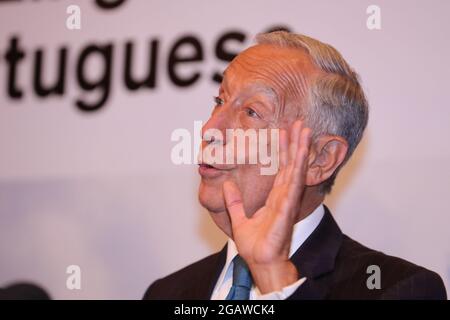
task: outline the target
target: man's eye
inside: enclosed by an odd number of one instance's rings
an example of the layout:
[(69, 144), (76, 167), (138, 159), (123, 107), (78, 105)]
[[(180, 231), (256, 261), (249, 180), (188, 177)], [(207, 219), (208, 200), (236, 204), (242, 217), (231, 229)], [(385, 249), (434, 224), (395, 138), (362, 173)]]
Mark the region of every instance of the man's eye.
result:
[(245, 111), (247, 115), (251, 117), (255, 117), (259, 118), (258, 112), (257, 114), (253, 109), (249, 108), (245, 108), (247, 109)]
[(215, 101), (216, 106), (222, 106), (224, 104), (224, 100), (217, 96), (212, 97), (214, 98), (214, 103)]

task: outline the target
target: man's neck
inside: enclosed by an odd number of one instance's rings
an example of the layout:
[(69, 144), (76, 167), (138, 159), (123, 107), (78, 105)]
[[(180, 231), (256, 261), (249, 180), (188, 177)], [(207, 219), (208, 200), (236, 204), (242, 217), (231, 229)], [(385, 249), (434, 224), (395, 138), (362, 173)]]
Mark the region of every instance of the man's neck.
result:
[(318, 192), (316, 188), (306, 188), (303, 194), (302, 199), (300, 199), (296, 217), (295, 222), (296, 223), (302, 220), (311, 214), (324, 200), (325, 196)]

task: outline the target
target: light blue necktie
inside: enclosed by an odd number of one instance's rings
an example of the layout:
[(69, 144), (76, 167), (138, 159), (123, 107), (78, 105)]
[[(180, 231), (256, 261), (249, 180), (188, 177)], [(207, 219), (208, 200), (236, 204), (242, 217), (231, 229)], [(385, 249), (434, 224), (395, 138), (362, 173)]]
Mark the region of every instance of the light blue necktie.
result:
[(233, 259), (233, 279), (232, 286), (225, 300), (249, 300), (250, 291), (252, 286), (252, 281), (251, 274), (247, 265), (245, 261), (238, 255)]

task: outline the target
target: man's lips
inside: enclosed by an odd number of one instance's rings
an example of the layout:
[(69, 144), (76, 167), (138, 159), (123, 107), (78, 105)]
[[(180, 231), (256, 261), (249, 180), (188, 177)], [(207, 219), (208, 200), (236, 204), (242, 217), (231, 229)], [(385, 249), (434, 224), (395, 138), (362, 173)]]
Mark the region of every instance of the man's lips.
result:
[(233, 168), (229, 167), (216, 165), (210, 165), (205, 163), (201, 163), (199, 164), (199, 168), (198, 170), (200, 175), (205, 178), (212, 178), (217, 177), (223, 174), (227, 171), (229, 171)]

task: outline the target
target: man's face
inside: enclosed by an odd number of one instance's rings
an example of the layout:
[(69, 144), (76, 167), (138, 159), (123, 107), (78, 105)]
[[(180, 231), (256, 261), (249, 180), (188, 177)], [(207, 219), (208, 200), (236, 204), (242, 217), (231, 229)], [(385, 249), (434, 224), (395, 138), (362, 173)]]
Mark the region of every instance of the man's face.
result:
[[(225, 150), (230, 144), (226, 136), (226, 129), (255, 129), (258, 133), (260, 129), (268, 129), (267, 146), (269, 153), (276, 150), (270, 150), (272, 145), (270, 130), (282, 128), (288, 129), (298, 116), (305, 95), (307, 83), (307, 75), (313, 71), (313, 66), (307, 55), (296, 49), (274, 47), (269, 45), (256, 45), (246, 50), (237, 56), (226, 69), (213, 112), (202, 130), (203, 140), (212, 140), (204, 136), (209, 129), (219, 129), (223, 137), (223, 141), (202, 141), (202, 149), (212, 143), (216, 143)], [(243, 164), (236, 164), (235, 160), (233, 164), (209, 166), (200, 164), (199, 171), (201, 178), (199, 193), (199, 201), (211, 214), (226, 212), (222, 189), (223, 181), (230, 180), (235, 182), (241, 191), (245, 210), (249, 216), (263, 206), (275, 179), (275, 175), (261, 175), (261, 168), (268, 165), (251, 164), (247, 161)], [(244, 152), (247, 159), (249, 151), (247, 143), (245, 150), (238, 150), (235, 143), (235, 152)], [(207, 159), (202, 160), (208, 164)]]

